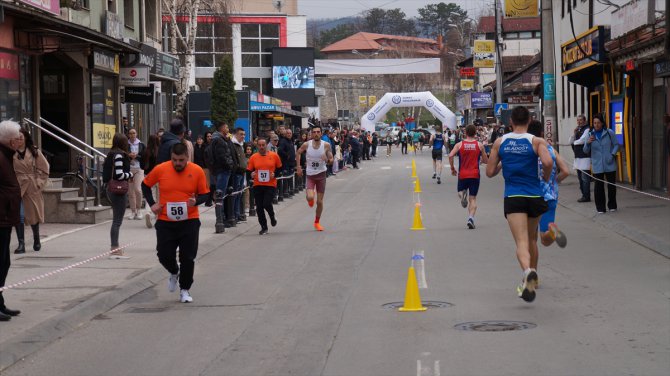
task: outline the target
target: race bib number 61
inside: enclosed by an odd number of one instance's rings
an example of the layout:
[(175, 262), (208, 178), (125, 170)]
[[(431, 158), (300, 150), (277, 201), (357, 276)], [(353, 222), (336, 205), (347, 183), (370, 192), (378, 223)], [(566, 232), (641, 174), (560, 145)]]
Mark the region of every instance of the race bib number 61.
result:
[(182, 221), (188, 219), (188, 211), (186, 202), (167, 202), (167, 214), (168, 218), (172, 221)]

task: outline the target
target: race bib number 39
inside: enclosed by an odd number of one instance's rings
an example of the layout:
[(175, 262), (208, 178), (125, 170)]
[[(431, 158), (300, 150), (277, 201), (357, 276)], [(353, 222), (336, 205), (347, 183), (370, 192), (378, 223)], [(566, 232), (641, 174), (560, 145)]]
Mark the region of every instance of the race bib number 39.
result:
[(172, 221), (182, 221), (188, 219), (188, 215), (187, 204), (186, 202), (167, 202), (167, 214), (168, 218)]
[(258, 181), (262, 183), (266, 183), (270, 181), (270, 171), (268, 170), (259, 170), (258, 173)]
[(318, 170), (320, 167), (320, 162), (314, 161), (312, 161), (311, 164), (312, 169)]

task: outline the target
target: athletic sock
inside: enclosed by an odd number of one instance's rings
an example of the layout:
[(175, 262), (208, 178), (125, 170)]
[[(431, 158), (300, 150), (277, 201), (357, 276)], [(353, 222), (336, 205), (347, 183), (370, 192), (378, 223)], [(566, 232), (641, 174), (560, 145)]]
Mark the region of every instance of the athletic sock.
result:
[(313, 223), (319, 223), (320, 221), (320, 217), (318, 216), (315, 217), (315, 222)]

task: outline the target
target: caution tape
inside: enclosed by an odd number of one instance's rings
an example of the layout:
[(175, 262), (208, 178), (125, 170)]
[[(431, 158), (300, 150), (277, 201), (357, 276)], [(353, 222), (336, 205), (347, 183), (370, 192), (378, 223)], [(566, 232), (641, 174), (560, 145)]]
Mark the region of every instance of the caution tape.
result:
[(622, 189), (645, 195), (659, 199), (667, 201), (670, 201), (670, 198), (652, 194), (647, 192), (645, 192), (620, 185), (600, 179), (590, 174), (583, 170), (581, 170), (582, 172), (583, 173), (595, 180), (598, 181), (608, 184), (613, 185)]
[(0, 292), (19, 287), (20, 286), (41, 280), (66, 271), (74, 268), (102, 258), (106, 257), (110, 255), (116, 251), (122, 250), (134, 244), (135, 243), (131, 243), (126, 245), (119, 247), (104, 253), (87, 259), (67, 266), (44, 274), (36, 276), (26, 280), (6, 286), (0, 287)]

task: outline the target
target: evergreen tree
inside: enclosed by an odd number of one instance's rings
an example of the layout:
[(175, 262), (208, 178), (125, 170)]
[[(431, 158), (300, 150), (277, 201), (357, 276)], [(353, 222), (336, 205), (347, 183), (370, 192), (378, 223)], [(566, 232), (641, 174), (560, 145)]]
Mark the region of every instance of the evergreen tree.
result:
[(217, 68), (214, 74), (211, 92), (211, 112), (212, 120), (217, 126), (221, 121), (225, 122), (232, 128), (237, 117), (237, 101), (235, 89), (235, 82), (233, 76), (233, 65), (229, 58), (225, 57), (222, 61), (221, 67)]

